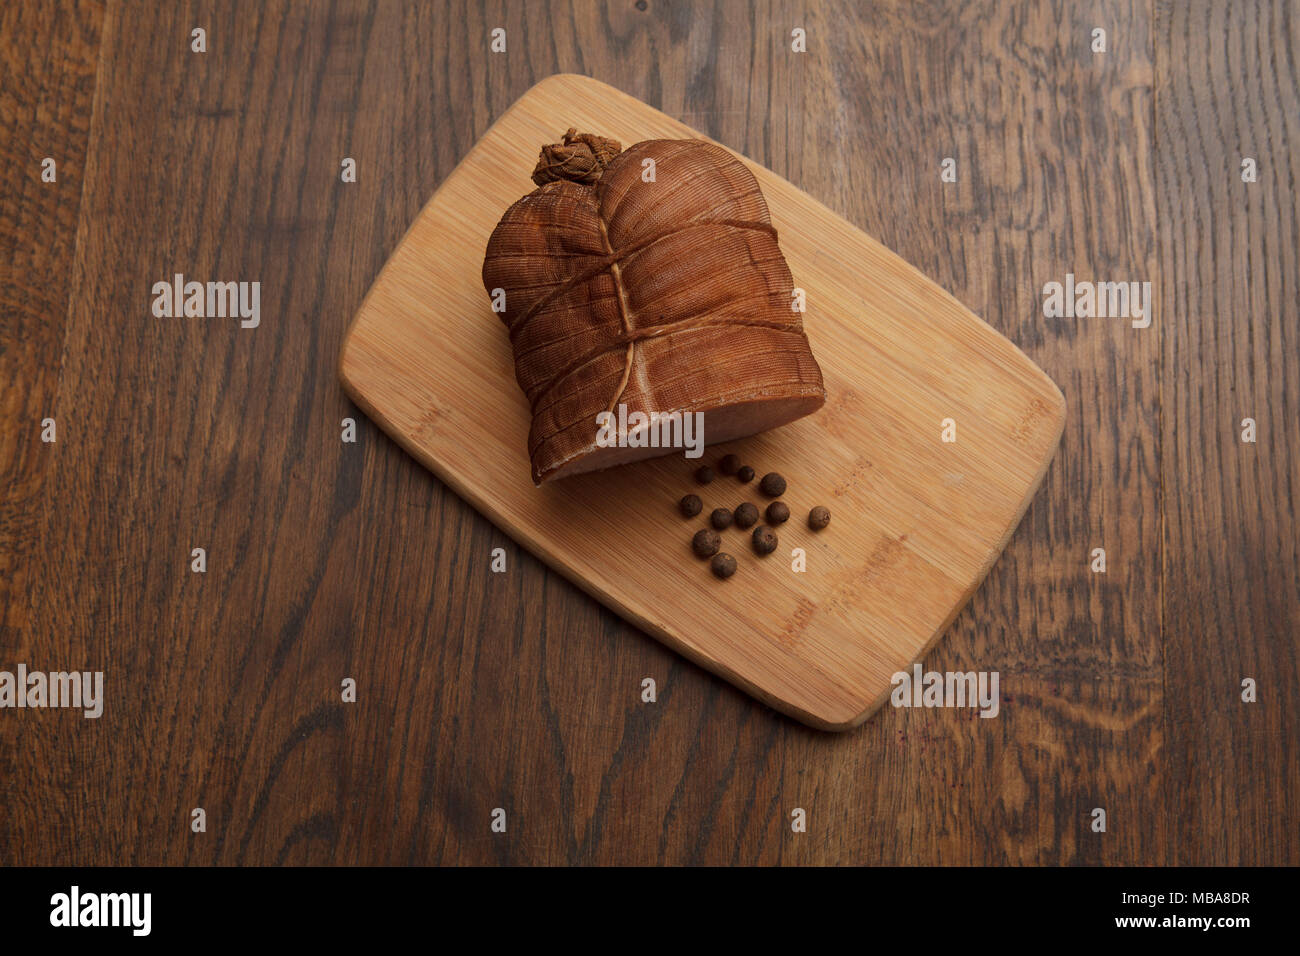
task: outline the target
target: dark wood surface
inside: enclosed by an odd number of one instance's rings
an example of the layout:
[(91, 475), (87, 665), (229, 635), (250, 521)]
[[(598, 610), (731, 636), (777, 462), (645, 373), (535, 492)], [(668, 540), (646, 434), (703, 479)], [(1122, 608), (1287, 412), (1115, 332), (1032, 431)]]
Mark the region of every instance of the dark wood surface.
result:
[[(108, 704), (98, 721), (67, 711), (0, 711), (0, 863), (1300, 863), (1298, 484), (1300, 480), (1300, 220), (1297, 216), (1300, 16), (1290, 3), (690, 4), (551, 4), (4, 4), (1, 48), (0, 279), (0, 668), (105, 670)], [(965, 710), (884, 710), (859, 730), (835, 737), (797, 726), (661, 647), (546, 570), (407, 457), (343, 397), (334, 370), (342, 335), (369, 284), (423, 203), (498, 114), (540, 77), (563, 71), (591, 74), (651, 103), (782, 174), (914, 263), (1019, 345), (1062, 385), (1070, 415), (1059, 456), (1004, 556), (925, 664), (935, 670), (998, 670), (1003, 700), (996, 720)], [(262, 325), (151, 316), (151, 284), (174, 275), (262, 283)], [(1042, 286), (1065, 277), (1154, 283), (1154, 323), (1043, 317)], [(507, 27), (508, 53), (487, 52), (493, 26)], [(788, 52), (792, 27), (808, 29), (808, 53)], [(358, 418), (358, 443), (340, 442), (340, 419)], [(357, 158), (358, 183), (339, 182), (342, 157)], [(956, 157), (959, 182), (940, 183), (939, 162)], [(509, 573), (489, 573), (494, 547), (507, 549)], [(58, 160), (58, 183), (40, 182), (42, 157)], [(207, 548), (207, 573), (190, 572), (191, 548)], [(190, 30), (205, 27), (209, 52), (190, 52)], [(1243, 417), (1258, 421), (1258, 443), (1238, 440)], [(1241, 182), (1242, 156), (1258, 160), (1258, 182)], [(642, 678), (659, 682), (658, 702), (640, 702)], [(343, 677), (358, 681), (357, 703), (339, 701)], [(40, 442), (42, 418), (56, 418), (58, 442)], [(808, 833), (790, 832), (793, 808), (808, 811)], [(1090, 52), (1093, 27), (1107, 29), (1107, 53)], [(1095, 547), (1107, 549), (1108, 573), (1088, 569)], [(1245, 677), (1258, 681), (1258, 703), (1240, 701)], [(507, 832), (490, 832), (495, 807), (507, 810)], [(1107, 810), (1107, 832), (1092, 831), (1092, 808)], [(207, 811), (207, 832), (190, 830), (195, 807)]]

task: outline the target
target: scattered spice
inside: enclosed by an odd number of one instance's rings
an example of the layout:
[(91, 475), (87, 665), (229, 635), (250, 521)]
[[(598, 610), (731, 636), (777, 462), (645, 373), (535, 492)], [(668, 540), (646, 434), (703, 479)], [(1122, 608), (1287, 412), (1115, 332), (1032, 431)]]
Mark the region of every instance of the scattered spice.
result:
[(715, 531), (706, 528), (697, 532), (692, 539), (692, 549), (699, 558), (706, 558), (714, 555), (719, 551), (721, 538)]
[(749, 502), (745, 502), (737, 506), (733, 514), (734, 523), (738, 528), (747, 529), (757, 523), (759, 515), (757, 507), (753, 504)]
[(769, 526), (759, 526), (754, 531), (752, 537), (752, 543), (755, 552), (760, 555), (766, 555), (771, 553), (776, 549), (778, 541), (776, 534)]
[[(740, 502), (733, 511), (724, 507), (713, 508), (708, 517), (710, 527), (698, 530), (692, 538), (691, 549), (698, 558), (709, 559), (712, 573), (720, 579), (730, 578), (737, 571), (737, 561), (732, 555), (721, 551), (721, 537), (718, 533), (734, 525), (743, 530), (753, 528), (751, 539), (753, 550), (759, 556), (771, 555), (777, 548), (779, 541), (774, 527), (787, 522), (791, 515), (789, 506), (783, 500), (772, 500), (760, 513), (760, 507), (751, 501)], [(717, 462), (718, 471), (724, 475), (734, 475), (742, 483), (752, 482), (756, 473), (750, 465), (740, 465), (738, 456), (729, 453)], [(787, 481), (780, 473), (771, 472), (764, 475), (759, 483), (760, 491), (769, 498), (777, 499), (787, 491)], [(688, 494), (679, 499), (678, 508), (683, 516), (690, 518), (702, 514), (703, 503), (699, 495)], [(808, 527), (819, 532), (830, 524), (830, 511), (821, 505), (811, 508), (808, 517)], [(711, 467), (702, 464), (694, 473), (695, 479), (702, 484), (713, 482), (715, 475)], [(766, 524), (756, 526), (761, 516), (766, 519)]]

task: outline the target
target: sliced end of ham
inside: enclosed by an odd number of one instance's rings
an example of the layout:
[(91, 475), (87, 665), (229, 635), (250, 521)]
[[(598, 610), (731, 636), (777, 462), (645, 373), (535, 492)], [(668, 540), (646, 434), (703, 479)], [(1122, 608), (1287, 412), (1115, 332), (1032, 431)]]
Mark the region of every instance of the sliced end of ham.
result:
[[(706, 445), (720, 444), (787, 424), (820, 409), (825, 401), (824, 392), (819, 388), (814, 392), (802, 395), (767, 398), (735, 403), (719, 408), (704, 411), (702, 438)], [(682, 447), (602, 447), (596, 444), (594, 432), (592, 440), (585, 450), (562, 462), (538, 467), (540, 463), (534, 462), (533, 480), (536, 484), (593, 471), (601, 470), (650, 458), (683, 454)]]

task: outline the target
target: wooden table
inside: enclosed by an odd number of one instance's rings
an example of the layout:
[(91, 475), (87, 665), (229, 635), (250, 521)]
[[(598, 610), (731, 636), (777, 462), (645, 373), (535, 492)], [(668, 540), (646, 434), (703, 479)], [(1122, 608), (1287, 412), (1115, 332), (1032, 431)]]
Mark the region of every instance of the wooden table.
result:
[[(26, 863), (1300, 863), (1299, 564), (1296, 501), (1300, 470), (1300, 218), (1297, 213), (1300, 19), (1286, 3), (997, 2), (981, 5), (558, 3), (548, 12), (519, 4), (218, 4), (200, 16), (177, 4), (27, 3), (2, 7), (0, 263), (0, 669), (104, 670), (105, 713), (0, 709), (0, 864)], [(342, 335), (370, 282), (425, 200), (497, 115), (541, 76), (585, 72), (625, 90), (772, 168), (902, 254), (1019, 345), (1061, 384), (1070, 410), (1061, 452), (1004, 557), (925, 664), (936, 671), (998, 670), (1003, 702), (995, 720), (962, 709), (884, 710), (855, 733), (824, 735), (781, 717), (644, 636), (541, 566), (400, 451), (344, 398), (334, 370)], [(1043, 286), (1069, 274), (1093, 281), (1151, 281), (1154, 322), (1045, 317)], [(151, 287), (173, 277), (261, 282), (261, 322), (153, 316)], [(490, 53), (490, 30), (506, 28), (507, 52)], [(508, 573), (489, 572), (493, 549), (506, 549)], [(790, 52), (793, 28), (807, 30), (807, 53)], [(357, 442), (341, 441), (342, 419), (357, 419)], [(657, 702), (640, 700), (645, 677), (657, 681)], [(1242, 419), (1255, 419), (1258, 440), (1242, 442)], [(791, 832), (795, 808), (806, 810), (807, 833)], [(356, 680), (357, 702), (341, 701), (344, 678)]]

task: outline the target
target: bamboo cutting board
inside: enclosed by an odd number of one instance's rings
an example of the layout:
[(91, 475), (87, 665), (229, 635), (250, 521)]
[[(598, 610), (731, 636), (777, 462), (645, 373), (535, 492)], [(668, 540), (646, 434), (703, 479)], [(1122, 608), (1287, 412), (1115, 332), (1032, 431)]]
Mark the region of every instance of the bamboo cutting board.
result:
[[(860, 724), (889, 697), (892, 675), (922, 657), (978, 587), (1025, 511), (1055, 451), (1064, 422), (1064, 398), (1050, 379), (1014, 346), (914, 268), (778, 176), (745, 159), (761, 186), (796, 284), (807, 291), (806, 331), (824, 375), (828, 403), (820, 412), (778, 430), (706, 449), (705, 464), (732, 450), (759, 472), (778, 471), (788, 478), (791, 520), (777, 529), (781, 545), (769, 558), (754, 557), (745, 531), (723, 531), (723, 547), (740, 566), (730, 581), (717, 581), (689, 549), (690, 537), (705, 521), (680, 517), (676, 500), (694, 490), (709, 510), (750, 500), (765, 506), (755, 487), (724, 476), (701, 488), (690, 477), (698, 463), (675, 455), (533, 487), (526, 450), (530, 411), (515, 381), (509, 342), (479, 278), (487, 239), (505, 208), (533, 188), (530, 177), (541, 144), (555, 142), (571, 126), (631, 144), (645, 139), (703, 137), (685, 125), (606, 85), (582, 76), (556, 74), (531, 88), (490, 128), (432, 197), (374, 282), (347, 335), (339, 369), (350, 396), (410, 453), (530, 551), (626, 619), (767, 703), (814, 727), (838, 731)], [(830, 507), (832, 524), (819, 534), (806, 529), (806, 512), (818, 503)], [(956, 423), (956, 442), (941, 441), (943, 420)], [(806, 571), (793, 571), (794, 548), (805, 549)]]

